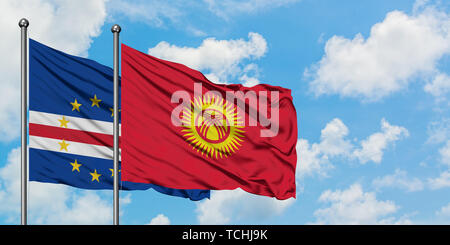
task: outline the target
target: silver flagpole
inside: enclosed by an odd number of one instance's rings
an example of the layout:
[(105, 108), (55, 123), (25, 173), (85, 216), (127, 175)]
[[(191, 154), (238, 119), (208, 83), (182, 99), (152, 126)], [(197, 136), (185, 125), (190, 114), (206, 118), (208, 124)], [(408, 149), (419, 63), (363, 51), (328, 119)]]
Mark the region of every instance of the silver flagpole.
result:
[(19, 22), (19, 26), (21, 29), (21, 225), (27, 225), (27, 160), (27, 74), (27, 59), (28, 55), (27, 36), (27, 28), (29, 25), (29, 21), (23, 17)]
[(111, 30), (113, 34), (114, 42), (113, 46), (114, 52), (114, 104), (113, 108), (114, 120), (114, 127), (113, 131), (114, 139), (114, 152), (113, 156), (114, 164), (114, 168), (113, 172), (114, 174), (113, 213), (113, 221), (114, 225), (119, 225), (119, 176), (118, 172), (119, 160), (119, 102), (119, 34), (121, 30), (119, 25), (116, 24), (112, 26)]

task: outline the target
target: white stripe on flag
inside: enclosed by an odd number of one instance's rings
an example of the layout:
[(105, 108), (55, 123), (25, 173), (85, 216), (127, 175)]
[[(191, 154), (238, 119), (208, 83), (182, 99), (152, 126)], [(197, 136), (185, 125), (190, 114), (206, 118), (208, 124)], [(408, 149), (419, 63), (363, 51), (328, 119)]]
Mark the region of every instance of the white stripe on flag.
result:
[[(64, 116), (64, 119), (69, 122), (66, 124), (68, 129), (72, 129), (91, 132), (113, 135), (113, 123), (111, 122), (89, 119), (68, 116), (49, 113), (43, 112), (33, 111), (29, 110), (29, 123), (40, 124), (44, 125), (57, 127), (61, 127), (61, 122), (58, 120), (62, 120)], [(121, 124), (119, 124), (119, 135), (121, 135)]]
[[(29, 135), (29, 147), (32, 148), (51, 151), (63, 153), (68, 153), (77, 155), (81, 155), (91, 157), (95, 157), (105, 159), (113, 160), (113, 148), (111, 147), (94, 145), (76, 142), (70, 141), (64, 141), (67, 145), (67, 152), (65, 149), (61, 149), (61, 144), (63, 140), (36, 136)], [(120, 148), (119, 151), (119, 162), (121, 158), (120, 155)]]

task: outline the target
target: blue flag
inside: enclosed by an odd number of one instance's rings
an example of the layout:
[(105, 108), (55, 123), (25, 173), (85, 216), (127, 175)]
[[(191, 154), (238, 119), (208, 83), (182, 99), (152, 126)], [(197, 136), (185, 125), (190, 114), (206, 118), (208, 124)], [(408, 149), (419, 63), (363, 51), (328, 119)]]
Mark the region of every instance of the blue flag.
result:
[[(113, 70), (92, 60), (66, 54), (30, 39), (29, 78), (29, 180), (50, 183), (59, 183), (85, 189), (113, 189)], [(210, 196), (210, 190), (185, 190), (173, 189), (155, 185), (120, 181), (119, 186), (121, 190), (145, 190), (151, 188), (165, 194), (199, 200)]]

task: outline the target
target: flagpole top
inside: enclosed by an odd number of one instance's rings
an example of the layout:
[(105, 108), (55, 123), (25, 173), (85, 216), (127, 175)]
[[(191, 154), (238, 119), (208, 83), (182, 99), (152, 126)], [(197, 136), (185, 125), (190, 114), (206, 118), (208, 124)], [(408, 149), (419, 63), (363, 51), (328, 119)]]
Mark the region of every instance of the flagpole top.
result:
[(118, 24), (114, 24), (111, 29), (111, 32), (114, 33), (120, 33), (121, 29), (121, 28)]
[(21, 20), (20, 18), (19, 24), (18, 22), (20, 28), (24, 27), (25, 27), (25, 28), (29, 26), (29, 22), (26, 18), (22, 18)]

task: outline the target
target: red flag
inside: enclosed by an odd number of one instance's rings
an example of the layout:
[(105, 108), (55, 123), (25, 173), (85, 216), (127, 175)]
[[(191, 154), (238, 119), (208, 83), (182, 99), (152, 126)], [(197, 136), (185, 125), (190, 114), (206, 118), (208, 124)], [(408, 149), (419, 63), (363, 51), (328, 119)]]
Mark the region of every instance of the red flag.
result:
[(251, 193), (285, 199), (295, 196), (295, 171), (297, 158), (295, 147), (297, 140), (297, 122), (290, 89), (261, 84), (250, 88), (235, 84), (231, 85), (215, 84), (206, 79), (202, 73), (180, 64), (162, 60), (135, 50), (122, 44), (122, 145), (122, 180), (143, 183), (149, 183), (179, 189), (201, 189), (220, 190), (240, 188)]

